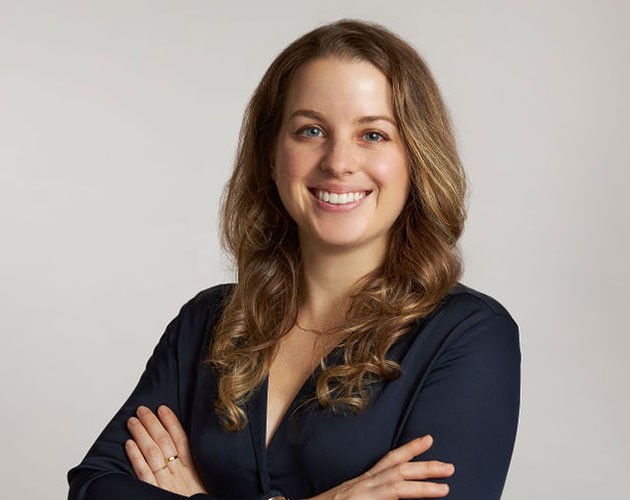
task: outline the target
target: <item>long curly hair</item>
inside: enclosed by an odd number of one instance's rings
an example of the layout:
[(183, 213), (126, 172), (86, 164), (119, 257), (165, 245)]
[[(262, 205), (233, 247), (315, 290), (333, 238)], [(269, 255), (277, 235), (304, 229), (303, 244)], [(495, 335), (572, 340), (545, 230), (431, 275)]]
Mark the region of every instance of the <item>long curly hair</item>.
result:
[(243, 406), (268, 375), (271, 361), (280, 340), (294, 325), (297, 319), (301, 272), (301, 261), (297, 227), (283, 206), (270, 175), (270, 152), (280, 128), (287, 90), (296, 71), (307, 62), (325, 57), (368, 61), (385, 74), (391, 84), (394, 114), (408, 157), (410, 188), (406, 205), (390, 230), (388, 249), (382, 265), (358, 281), (354, 287), (344, 325), (331, 332), (344, 339), (338, 347), (343, 349), (343, 363), (328, 367), (322, 358), (316, 385), (316, 398), (321, 406), (358, 412), (365, 408), (370, 398), (370, 385), (376, 381), (393, 380), (400, 376), (400, 365), (386, 358), (387, 350), (418, 320), (429, 314), (462, 276), (462, 264), (457, 242), (462, 232), (465, 219), (466, 180), (458, 153), (450, 118), (437, 85), (426, 63), (407, 42), (380, 25), (352, 20), (341, 20), (318, 28), (300, 37), (280, 53), (265, 73), (246, 108), (233, 172), (224, 192), (222, 211), (223, 245), (235, 260), (238, 279), (225, 304), (222, 315), (215, 328), (206, 362), (215, 370), (219, 378), (215, 408), (225, 430), (239, 431), (249, 423)]

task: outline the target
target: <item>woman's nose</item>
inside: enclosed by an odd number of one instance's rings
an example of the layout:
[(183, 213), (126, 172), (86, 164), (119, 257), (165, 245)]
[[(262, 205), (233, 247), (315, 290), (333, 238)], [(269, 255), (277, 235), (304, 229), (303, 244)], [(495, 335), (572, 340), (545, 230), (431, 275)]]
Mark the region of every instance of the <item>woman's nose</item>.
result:
[(350, 174), (356, 171), (357, 167), (357, 157), (354, 150), (353, 144), (349, 141), (336, 139), (329, 141), (325, 154), (320, 163), (320, 168), (336, 176), (340, 176)]

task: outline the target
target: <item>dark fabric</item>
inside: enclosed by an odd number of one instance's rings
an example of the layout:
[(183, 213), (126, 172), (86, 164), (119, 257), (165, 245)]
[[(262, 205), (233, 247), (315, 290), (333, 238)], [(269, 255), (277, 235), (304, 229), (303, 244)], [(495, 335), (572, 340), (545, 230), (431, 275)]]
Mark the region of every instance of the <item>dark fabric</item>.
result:
[[(204, 290), (184, 305), (161, 338), (135, 390), (94, 443), (81, 463), (69, 471), (70, 500), (139, 499), (169, 500), (183, 497), (156, 488), (136, 479), (123, 447), (129, 436), (125, 423), (141, 403), (154, 411), (163, 403), (174, 409), (189, 436), (194, 459), (210, 495), (195, 495), (199, 499), (260, 499), (282, 494), (293, 499), (312, 497), (366, 471), (392, 449), (426, 433), (434, 436), (434, 446), (416, 460), (436, 459), (454, 463), (457, 472), (445, 481), (450, 487), (449, 500), (491, 500), (500, 498), (511, 458), (517, 427), (520, 397), (520, 352), (518, 327), (506, 310), (493, 298), (458, 283), (430, 316), (420, 321), (389, 350), (387, 357), (400, 363), (403, 375), (395, 381), (373, 384), (371, 404), (360, 414), (323, 409), (314, 404), (297, 408), (304, 397), (312, 394), (319, 367), (301, 389), (265, 450), (267, 380), (246, 406), (250, 424), (242, 432), (224, 432), (213, 410), (217, 381), (212, 371), (202, 364), (214, 325), (231, 286), (223, 285)], [(334, 349), (327, 358), (327, 364), (340, 362), (341, 349)]]

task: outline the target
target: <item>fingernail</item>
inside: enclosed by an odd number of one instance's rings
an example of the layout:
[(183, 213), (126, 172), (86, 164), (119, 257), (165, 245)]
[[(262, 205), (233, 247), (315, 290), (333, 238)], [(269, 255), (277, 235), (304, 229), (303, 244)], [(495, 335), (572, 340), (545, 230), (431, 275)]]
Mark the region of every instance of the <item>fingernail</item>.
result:
[(168, 410), (168, 409), (165, 405), (161, 405), (158, 409), (158, 412), (163, 414), (167, 412)]
[(137, 409), (137, 414), (140, 415), (145, 415), (150, 410), (144, 406), (139, 406)]
[(131, 426), (136, 424), (138, 421), (135, 417), (131, 417), (127, 420), (127, 424)]

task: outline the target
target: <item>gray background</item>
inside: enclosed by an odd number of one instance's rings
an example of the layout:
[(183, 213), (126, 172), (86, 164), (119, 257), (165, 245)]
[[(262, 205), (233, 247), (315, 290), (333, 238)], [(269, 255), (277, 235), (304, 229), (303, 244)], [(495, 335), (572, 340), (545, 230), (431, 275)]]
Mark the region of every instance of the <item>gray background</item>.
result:
[(464, 162), (471, 180), (470, 217), (462, 243), (466, 262), (465, 283), (497, 297), (511, 312), (521, 327), (523, 359), (522, 413), (515, 451), (504, 499), (630, 499), (630, 462), (628, 338), (629, 218), (626, 197), (630, 179), (624, 145), (628, 132), (630, 74), (628, 43), (628, 1), (404, 1), (318, 2), (102, 1), (0, 1), (0, 301), (2, 324), (0, 348), (1, 496), (13, 499), (52, 499), (66, 496), (65, 472), (76, 464), (131, 390), (164, 327), (187, 299), (206, 286), (230, 279), (228, 261), (220, 255), (216, 227), (219, 194), (229, 173), (244, 105), (270, 60), (293, 38), (323, 22), (349, 16), (384, 23), (411, 41), (430, 62), (452, 112)]

